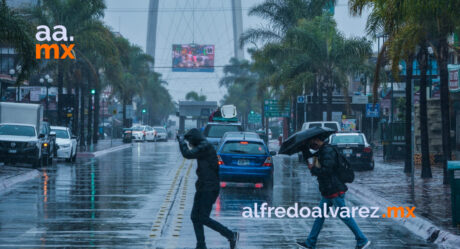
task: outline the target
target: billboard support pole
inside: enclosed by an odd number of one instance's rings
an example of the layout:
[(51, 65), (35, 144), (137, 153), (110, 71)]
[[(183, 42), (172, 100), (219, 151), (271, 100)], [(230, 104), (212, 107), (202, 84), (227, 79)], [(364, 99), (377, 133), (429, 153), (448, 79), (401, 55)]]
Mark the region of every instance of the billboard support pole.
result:
[(240, 46), (240, 38), (243, 31), (242, 7), (241, 0), (231, 0), (232, 6), (233, 27), (234, 47), (234, 56), (238, 59), (240, 60), (244, 59), (244, 51)]

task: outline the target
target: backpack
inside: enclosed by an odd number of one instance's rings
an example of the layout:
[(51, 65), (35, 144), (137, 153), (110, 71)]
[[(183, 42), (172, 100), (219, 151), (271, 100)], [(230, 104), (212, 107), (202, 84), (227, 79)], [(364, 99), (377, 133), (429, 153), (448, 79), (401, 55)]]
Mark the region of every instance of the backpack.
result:
[(335, 151), (337, 154), (338, 163), (337, 170), (337, 175), (338, 179), (344, 183), (351, 183), (354, 181), (354, 177), (355, 177), (353, 169), (352, 169), (350, 164), (343, 154), (339, 152), (339, 150), (335, 147), (333, 147)]

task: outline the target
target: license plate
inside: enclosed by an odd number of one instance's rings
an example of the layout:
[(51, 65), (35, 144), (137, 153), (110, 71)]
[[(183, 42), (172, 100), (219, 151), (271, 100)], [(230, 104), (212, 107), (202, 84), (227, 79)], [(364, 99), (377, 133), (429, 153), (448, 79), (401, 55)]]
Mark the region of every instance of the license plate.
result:
[(245, 159), (239, 159), (238, 161), (238, 165), (243, 166), (249, 165), (250, 163), (250, 161)]
[(344, 149), (343, 152), (345, 154), (352, 154), (352, 149)]
[(12, 153), (17, 153), (17, 150), (10, 150), (7, 152)]

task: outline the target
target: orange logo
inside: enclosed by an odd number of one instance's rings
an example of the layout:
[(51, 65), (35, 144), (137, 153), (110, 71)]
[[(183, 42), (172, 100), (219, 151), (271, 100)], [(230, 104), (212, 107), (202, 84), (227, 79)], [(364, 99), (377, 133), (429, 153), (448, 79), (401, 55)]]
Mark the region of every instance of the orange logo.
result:
[(42, 55), (46, 59), (51, 59), (51, 51), (53, 51), (53, 59), (64, 59), (68, 58), (71, 59), (75, 59), (75, 55), (73, 51), (75, 44), (69, 44), (69, 45), (62, 43), (59, 44), (59, 42), (66, 42), (74, 40), (73, 36), (68, 37), (66, 28), (61, 25), (54, 26), (52, 35), (49, 27), (45, 25), (41, 25), (37, 27), (38, 32), (36, 33), (36, 37), (37, 41), (42, 42), (49, 42), (53, 41), (57, 43), (47, 44), (46, 43), (40, 44), (36, 44), (36, 59), (42, 59)]

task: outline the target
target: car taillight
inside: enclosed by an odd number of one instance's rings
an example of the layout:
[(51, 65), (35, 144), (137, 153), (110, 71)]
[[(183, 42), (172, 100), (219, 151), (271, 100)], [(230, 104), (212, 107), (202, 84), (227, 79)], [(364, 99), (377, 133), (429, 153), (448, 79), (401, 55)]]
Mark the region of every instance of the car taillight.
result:
[(220, 186), (221, 188), (225, 188), (227, 185), (227, 183), (225, 182), (220, 182)]
[(372, 148), (370, 147), (365, 147), (363, 150), (363, 152), (367, 153), (371, 153), (372, 152)]
[(268, 167), (269, 167), (273, 166), (272, 159), (271, 157), (267, 157), (267, 158), (263, 164), (263, 166)]
[(223, 165), (224, 163), (219, 155), (217, 156), (218, 160), (218, 165)]

